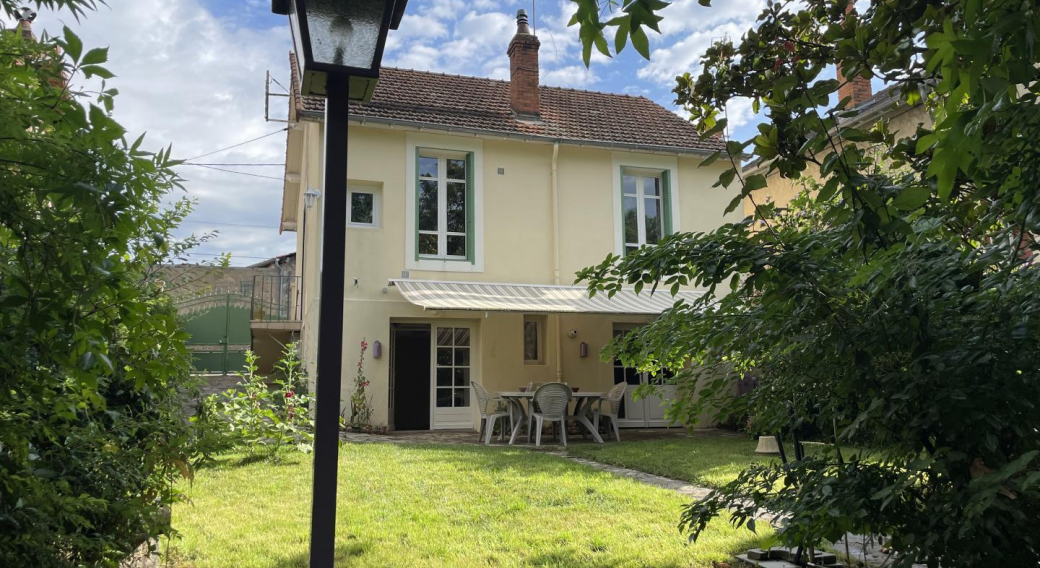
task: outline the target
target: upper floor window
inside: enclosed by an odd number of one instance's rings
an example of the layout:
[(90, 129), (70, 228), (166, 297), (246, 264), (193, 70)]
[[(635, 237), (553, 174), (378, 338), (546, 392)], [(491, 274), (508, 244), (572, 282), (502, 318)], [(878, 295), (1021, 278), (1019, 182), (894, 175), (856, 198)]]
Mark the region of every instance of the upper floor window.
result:
[(456, 260), (473, 260), (473, 157), (472, 153), (433, 150), (419, 148), (417, 159), (416, 230), (416, 252), (418, 258), (426, 258)]
[(671, 232), (671, 205), (668, 170), (658, 171), (629, 168), (621, 168), (623, 246), (626, 254), (635, 250), (644, 245), (655, 245), (666, 235)]
[(351, 187), (348, 191), (349, 225), (359, 227), (378, 227), (381, 214), (381, 196), (378, 189), (367, 187)]

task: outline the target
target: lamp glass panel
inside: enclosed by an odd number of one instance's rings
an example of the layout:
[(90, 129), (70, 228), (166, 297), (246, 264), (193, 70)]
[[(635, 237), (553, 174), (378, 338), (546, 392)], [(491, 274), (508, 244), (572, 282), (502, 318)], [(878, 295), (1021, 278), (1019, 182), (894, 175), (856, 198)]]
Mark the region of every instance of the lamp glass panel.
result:
[(315, 63), (368, 69), (372, 69), (378, 44), (385, 6), (385, 0), (308, 0), (306, 6), (312, 53)]

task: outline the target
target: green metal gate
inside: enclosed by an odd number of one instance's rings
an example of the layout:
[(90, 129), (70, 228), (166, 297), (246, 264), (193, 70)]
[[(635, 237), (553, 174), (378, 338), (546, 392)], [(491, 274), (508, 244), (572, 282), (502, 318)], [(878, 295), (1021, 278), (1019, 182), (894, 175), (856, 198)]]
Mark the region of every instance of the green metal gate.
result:
[(193, 355), (196, 372), (228, 374), (242, 369), (245, 361), (245, 353), (251, 346), (250, 319), (250, 296), (232, 293), (215, 293), (182, 300), (176, 303), (177, 309), (185, 324), (185, 329), (192, 337), (186, 341), (187, 348)]

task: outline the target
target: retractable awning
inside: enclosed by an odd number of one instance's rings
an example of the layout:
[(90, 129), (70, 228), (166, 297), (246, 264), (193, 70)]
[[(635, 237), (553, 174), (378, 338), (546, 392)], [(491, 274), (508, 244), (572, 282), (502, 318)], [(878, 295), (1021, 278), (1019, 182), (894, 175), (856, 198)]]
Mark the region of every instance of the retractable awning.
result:
[(675, 298), (665, 290), (659, 290), (651, 296), (649, 288), (638, 294), (631, 290), (622, 290), (609, 299), (604, 292), (590, 298), (586, 288), (577, 286), (433, 281), (426, 280), (392, 279), (390, 283), (398, 288), (408, 302), (430, 310), (494, 311), (501, 312), (613, 314), (657, 315), (681, 299), (691, 302), (702, 296), (703, 292), (681, 291)]

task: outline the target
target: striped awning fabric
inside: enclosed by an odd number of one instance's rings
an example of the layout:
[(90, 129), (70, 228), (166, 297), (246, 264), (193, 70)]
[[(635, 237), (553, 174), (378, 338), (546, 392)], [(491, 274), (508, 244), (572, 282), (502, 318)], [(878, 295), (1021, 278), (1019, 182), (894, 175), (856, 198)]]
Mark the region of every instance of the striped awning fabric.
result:
[(673, 298), (666, 289), (660, 289), (651, 296), (649, 288), (638, 294), (631, 290), (624, 290), (609, 298), (604, 292), (590, 298), (586, 288), (577, 286), (433, 281), (424, 280), (394, 279), (389, 282), (398, 288), (408, 302), (430, 310), (496, 311), (501, 312), (614, 314), (656, 315), (671, 307), (680, 299), (690, 302), (702, 296), (703, 292), (683, 291)]

